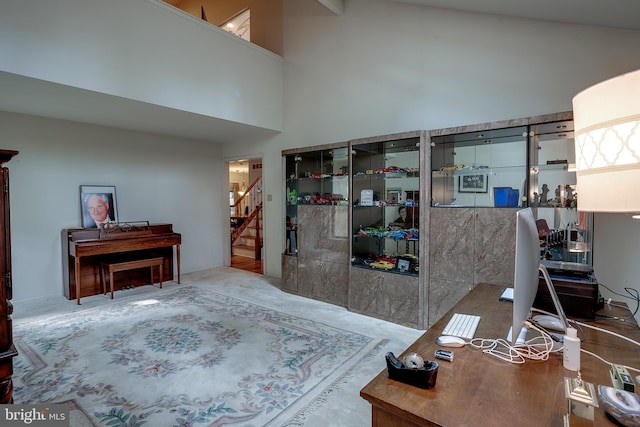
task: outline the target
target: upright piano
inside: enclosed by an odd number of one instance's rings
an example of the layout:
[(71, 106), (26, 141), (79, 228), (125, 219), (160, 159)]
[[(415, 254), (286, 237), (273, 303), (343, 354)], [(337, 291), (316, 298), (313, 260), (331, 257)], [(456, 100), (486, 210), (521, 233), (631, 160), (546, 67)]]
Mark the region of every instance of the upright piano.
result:
[[(81, 297), (96, 295), (102, 292), (100, 266), (102, 261), (120, 262), (150, 258), (163, 257), (163, 281), (173, 281), (173, 247), (176, 247), (177, 282), (180, 283), (180, 253), (181, 235), (173, 231), (172, 224), (151, 224), (143, 223), (118, 224), (110, 229), (97, 229), (69, 228), (62, 230), (62, 252), (63, 260), (64, 294), (67, 299), (76, 299), (79, 305)], [(149, 284), (149, 269), (134, 270), (119, 272), (114, 279), (115, 290), (125, 287)]]

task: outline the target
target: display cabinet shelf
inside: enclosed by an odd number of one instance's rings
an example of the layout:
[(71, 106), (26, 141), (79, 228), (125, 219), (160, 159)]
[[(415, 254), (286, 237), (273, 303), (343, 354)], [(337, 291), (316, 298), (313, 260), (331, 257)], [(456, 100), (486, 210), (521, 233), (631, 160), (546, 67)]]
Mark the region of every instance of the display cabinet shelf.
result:
[(477, 283), (488, 282), (512, 287), (514, 273), (515, 211), (527, 206), (532, 207), (539, 220), (546, 220), (551, 232), (545, 256), (561, 260), (590, 263), (591, 216), (579, 212), (579, 189), (575, 187), (572, 121), (571, 111), (483, 124), (362, 138), (344, 143), (282, 151), (285, 171), (283, 183), (286, 243), (282, 259), (282, 285), (284, 290), (303, 296), (343, 306), (352, 311), (417, 328), (429, 328)]
[(349, 229), (348, 225), (349, 207), (349, 163), (347, 142), (335, 144), (282, 151), (285, 171), (284, 189), (285, 193), (285, 246), (282, 259), (283, 289), (299, 295), (343, 306), (347, 305), (349, 265)]
[(480, 207), (515, 208), (532, 207), (539, 223), (542, 241), (548, 240), (543, 246), (544, 256), (549, 259), (590, 264), (592, 215), (579, 212), (579, 191), (576, 187), (574, 141), (572, 116), (570, 112), (549, 115), (431, 132), (432, 152), (431, 207), (459, 207), (476, 208)]
[(348, 155), (346, 143), (316, 147), (310, 147), (305, 150), (290, 150), (283, 152), (285, 175), (285, 246), (283, 255), (296, 256), (298, 252), (298, 206), (303, 205), (333, 206), (340, 205), (347, 206), (349, 189), (348, 178)]
[(526, 126), (516, 126), (510, 128), (488, 129), (486, 128), (468, 132), (463, 132), (432, 137), (432, 196), (431, 205), (435, 207), (520, 207), (526, 189), (527, 163), (527, 141), (528, 135)]
[(352, 143), (351, 153), (353, 174), (352, 187), (354, 202), (352, 209), (352, 267), (375, 270), (380, 272), (415, 276), (419, 275), (419, 249), (420, 151), (420, 138), (416, 136), (407, 138), (395, 138), (373, 141), (366, 140), (361, 143)]

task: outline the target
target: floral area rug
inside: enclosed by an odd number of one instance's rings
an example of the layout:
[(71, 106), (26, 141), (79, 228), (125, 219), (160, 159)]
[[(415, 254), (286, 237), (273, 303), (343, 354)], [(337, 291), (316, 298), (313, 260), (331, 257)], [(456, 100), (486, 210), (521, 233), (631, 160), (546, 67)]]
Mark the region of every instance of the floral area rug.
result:
[(44, 321), (17, 321), (14, 325), (14, 338), (19, 354), (14, 363), (14, 399), (17, 404), (64, 403), (69, 404), (71, 425), (118, 426), (218, 426), (222, 425), (263, 426), (297, 425), (305, 410), (312, 410), (321, 404), (323, 397), (339, 384), (354, 366), (371, 356), (381, 344), (369, 337), (263, 307), (201, 288), (186, 286), (104, 306), (49, 318)]

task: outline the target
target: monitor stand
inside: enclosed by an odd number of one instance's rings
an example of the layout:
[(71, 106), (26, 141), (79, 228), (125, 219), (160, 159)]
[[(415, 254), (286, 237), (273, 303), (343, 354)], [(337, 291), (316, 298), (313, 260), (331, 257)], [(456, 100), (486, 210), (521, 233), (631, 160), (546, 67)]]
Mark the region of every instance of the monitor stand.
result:
[[(520, 332), (518, 336), (516, 341), (515, 346), (523, 346), (528, 341), (536, 337), (541, 336), (540, 332), (536, 330), (531, 330), (526, 327), (523, 327)], [(556, 351), (560, 349), (563, 345), (563, 341), (564, 335), (560, 333), (546, 331), (547, 334), (552, 338), (553, 342), (553, 350)], [(512, 328), (510, 328), (506, 338), (508, 343), (511, 343)]]
[(560, 302), (559, 298), (557, 294), (551, 278), (545, 265), (541, 263), (539, 266), (539, 270), (543, 275), (546, 284), (556, 310), (556, 314), (560, 321), (564, 332), (570, 327), (568, 320)]
[[(565, 333), (569, 325), (568, 321), (559, 299), (552, 281), (546, 267), (541, 263), (539, 266), (539, 270), (542, 274), (555, 307), (557, 315), (562, 325)], [(521, 330), (516, 341), (516, 345), (524, 345), (526, 341), (540, 335), (539, 331), (529, 330), (525, 325)], [(564, 333), (556, 332), (546, 332), (551, 336), (554, 341), (554, 349), (558, 349), (562, 346), (563, 342)], [(511, 343), (512, 331), (512, 326), (509, 330), (507, 337), (507, 342)]]
[[(526, 327), (522, 327), (517, 339), (515, 345), (524, 345), (526, 341), (527, 340), (531, 338), (530, 334), (529, 333), (529, 329)], [(513, 329), (514, 328), (510, 327), (507, 336), (507, 342), (511, 343), (512, 341), (512, 335)]]

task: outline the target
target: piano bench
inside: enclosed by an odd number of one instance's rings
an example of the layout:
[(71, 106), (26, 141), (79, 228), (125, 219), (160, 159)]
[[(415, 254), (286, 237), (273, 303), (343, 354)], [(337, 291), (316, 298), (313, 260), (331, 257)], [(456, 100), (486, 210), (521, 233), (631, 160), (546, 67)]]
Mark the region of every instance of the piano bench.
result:
[(108, 271), (111, 299), (114, 297), (114, 285), (113, 274), (116, 272), (144, 268), (150, 268), (151, 272), (151, 283), (153, 286), (154, 280), (153, 270), (156, 265), (159, 269), (159, 287), (162, 288), (163, 276), (163, 269), (164, 257), (158, 257), (156, 258), (151, 258), (138, 260), (119, 262), (109, 262), (105, 261), (101, 262), (101, 285), (103, 293), (106, 293), (106, 272)]

